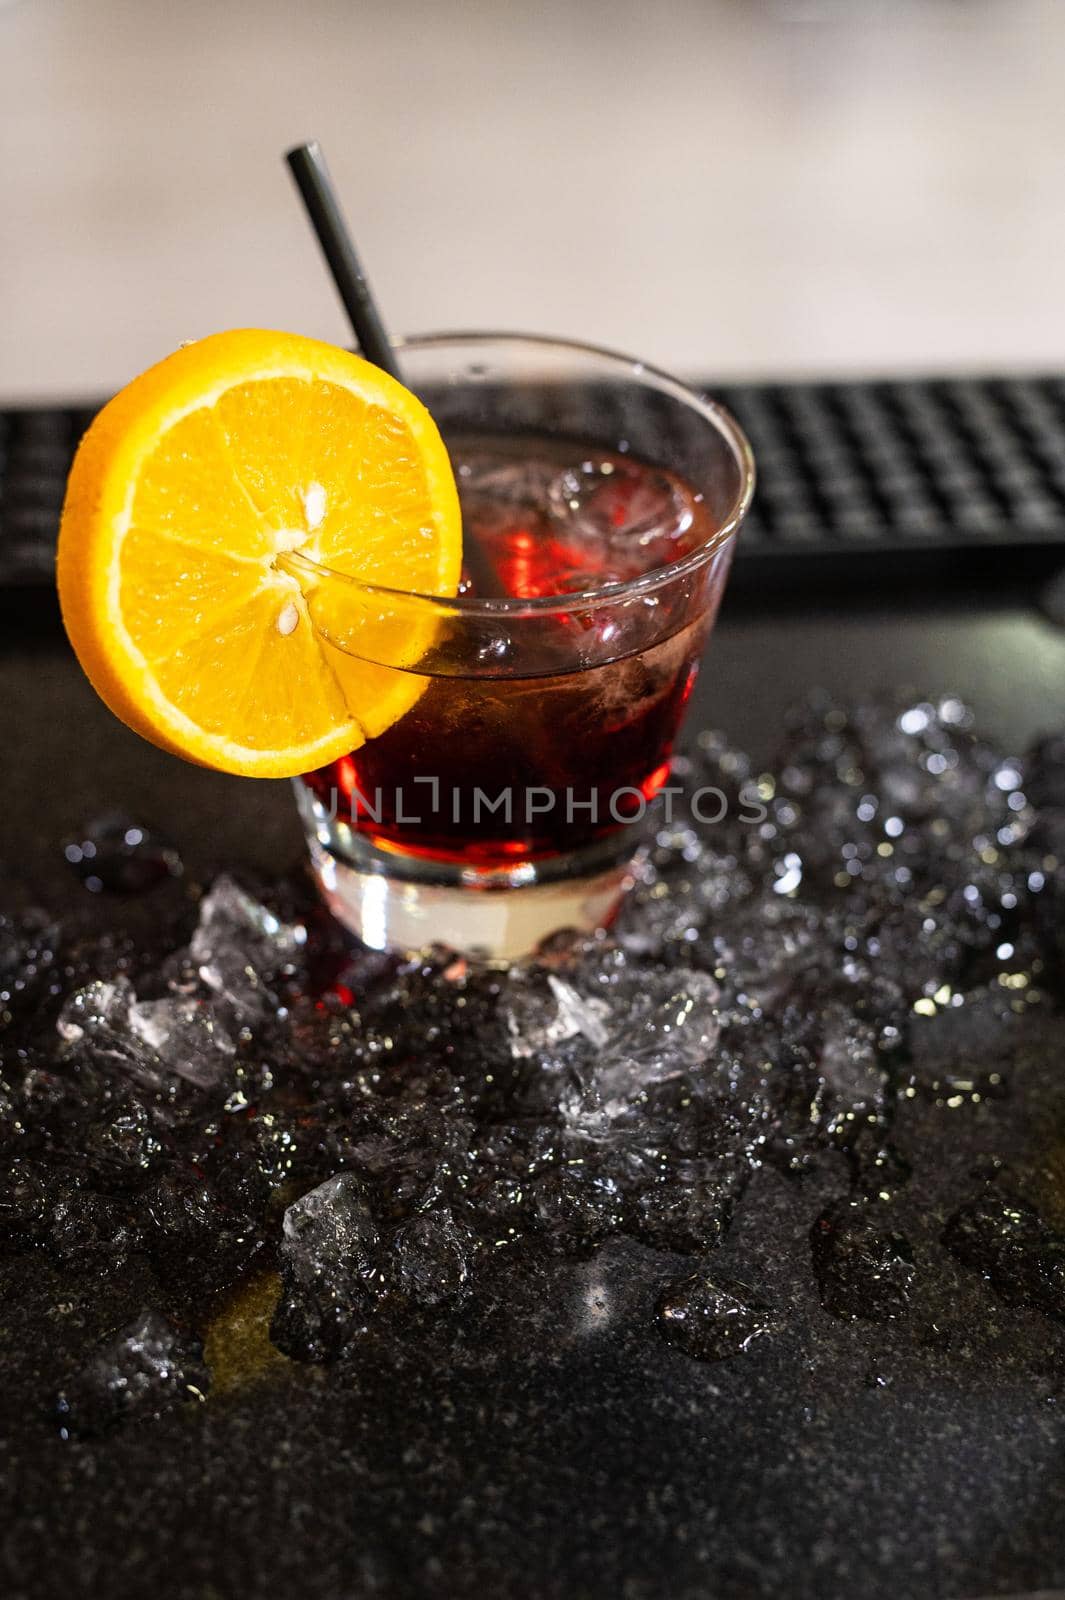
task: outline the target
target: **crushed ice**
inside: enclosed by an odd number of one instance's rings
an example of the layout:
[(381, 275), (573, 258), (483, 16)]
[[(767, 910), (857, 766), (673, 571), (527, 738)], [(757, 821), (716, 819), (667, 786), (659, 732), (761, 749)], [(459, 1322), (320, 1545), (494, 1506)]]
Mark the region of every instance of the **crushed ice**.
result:
[(129, 978), (120, 974), (110, 980), (94, 980), (68, 997), (56, 1021), (63, 1056), (104, 1062), (145, 1088), (159, 1089), (171, 1074), (206, 1090), (224, 1081), (236, 1046), (231, 1031), (259, 1021), (278, 1004), (266, 981), (292, 968), (306, 939), (303, 924), (286, 925), (226, 876), (221, 876), (201, 902), (198, 923), (187, 950), (174, 953), (169, 964), (172, 973), (193, 972), (192, 981), (172, 983), (177, 992), (155, 999), (138, 1001)]
[[(476, 1296), (519, 1254), (592, 1255), (612, 1234), (691, 1259), (688, 1279), (666, 1262), (657, 1320), (663, 1336), (698, 1359), (719, 1359), (771, 1338), (787, 1317), (754, 1281), (739, 1290), (710, 1267), (754, 1172), (767, 1164), (798, 1177), (832, 1155), (840, 1192), (804, 1216), (810, 1277), (828, 1316), (904, 1322), (929, 1269), (897, 1213), (911, 1175), (890, 1137), (899, 1106), (911, 1100), (944, 1119), (1007, 1094), (1026, 1019), (1059, 1003), (1065, 986), (1065, 741), (1051, 737), (1024, 756), (984, 744), (956, 699), (897, 707), (814, 704), (794, 719), (777, 762), (761, 773), (717, 735), (701, 736), (687, 761), (686, 786), (720, 791), (724, 815), (712, 826), (684, 807), (664, 821), (611, 936), (565, 944), (504, 974), (457, 963), (445, 952), (406, 962), (346, 947), (320, 911), (282, 917), (223, 876), (203, 899), (192, 939), (147, 973), (106, 936), (71, 947), (45, 917), (0, 925), (0, 1019), (5, 1029), (0, 1235), (6, 1249), (33, 1246), (114, 1263), (139, 1250), (169, 1295), (185, 1294), (192, 1309), (257, 1266), (277, 1264), (282, 1285), (272, 1336), (290, 1357), (331, 1360)], [(960, 1182), (946, 1251), (1005, 1300), (1062, 1316), (1059, 1234), (990, 1171)]]

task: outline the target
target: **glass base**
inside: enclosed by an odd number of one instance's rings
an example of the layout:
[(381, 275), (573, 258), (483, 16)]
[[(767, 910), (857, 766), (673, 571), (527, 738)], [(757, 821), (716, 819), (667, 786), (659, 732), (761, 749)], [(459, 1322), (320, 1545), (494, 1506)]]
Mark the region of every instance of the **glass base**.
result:
[(354, 830), (329, 818), (297, 779), (299, 807), (306, 826), (311, 866), (324, 900), (335, 918), (371, 949), (415, 953), (436, 945), (479, 960), (509, 962), (531, 954), (553, 936), (567, 930), (590, 934), (609, 923), (631, 881), (640, 830), (632, 830), (582, 851), (544, 861), (497, 868), (450, 866), (379, 849)]

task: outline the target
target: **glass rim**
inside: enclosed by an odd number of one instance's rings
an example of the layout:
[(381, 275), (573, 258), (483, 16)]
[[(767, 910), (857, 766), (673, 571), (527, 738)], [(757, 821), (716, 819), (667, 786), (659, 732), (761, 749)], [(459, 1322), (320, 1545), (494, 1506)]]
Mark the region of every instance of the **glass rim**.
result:
[(754, 495), (756, 471), (752, 448), (742, 428), (727, 408), (655, 365), (611, 349), (568, 338), (511, 332), (456, 331), (402, 336), (393, 341), (397, 350), (416, 350), (460, 344), (511, 345), (572, 352), (594, 357), (639, 379), (649, 379), (703, 418), (726, 444), (739, 470), (739, 486), (727, 516), (709, 539), (694, 551), (638, 577), (577, 592), (521, 598), (512, 596), (478, 598), (474, 596), (433, 594), (368, 583), (311, 559), (295, 548), (278, 557), (276, 563), (291, 574), (342, 585), (374, 599), (420, 603), (443, 615), (492, 618), (571, 613), (643, 597), (692, 574), (720, 553), (738, 533)]

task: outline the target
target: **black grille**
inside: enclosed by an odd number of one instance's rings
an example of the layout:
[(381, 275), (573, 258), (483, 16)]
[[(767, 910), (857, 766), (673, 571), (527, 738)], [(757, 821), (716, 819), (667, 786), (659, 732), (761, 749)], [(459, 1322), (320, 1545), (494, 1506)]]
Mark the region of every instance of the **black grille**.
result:
[(740, 565), (770, 567), (774, 557), (820, 557), (819, 568), (834, 560), (842, 578), (857, 573), (870, 554), (917, 558), (931, 554), (970, 556), (1037, 550), (1056, 564), (1055, 547), (1065, 546), (1065, 378), (1019, 378), (728, 386), (716, 392), (749, 432), (759, 469), (759, 486), (751, 517), (740, 543)]
[(52, 585), (56, 531), (67, 475), (76, 443), (94, 414), (92, 409), (29, 408), (0, 411), (0, 586)]
[[(1065, 563), (1065, 377), (1013, 378), (713, 386), (714, 395), (731, 409), (751, 437), (759, 468), (759, 491), (737, 555), (737, 581), (860, 581), (876, 568), (903, 578), (928, 558), (946, 558), (952, 570), (1003, 573), (996, 556), (1027, 555), (1024, 572), (1050, 571)], [(0, 586), (50, 585), (58, 514), (73, 448), (92, 415), (92, 408), (27, 408), (0, 412)]]

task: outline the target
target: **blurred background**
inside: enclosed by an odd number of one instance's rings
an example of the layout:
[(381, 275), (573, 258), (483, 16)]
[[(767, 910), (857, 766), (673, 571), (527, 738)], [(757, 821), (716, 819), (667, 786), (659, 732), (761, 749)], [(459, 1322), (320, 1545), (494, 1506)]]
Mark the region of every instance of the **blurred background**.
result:
[(523, 5), (463, 0), (11, 0), (0, 6), (0, 118), (5, 194), (0, 276), (0, 391), (7, 400), (102, 395), (185, 338), (240, 323), (279, 326), (340, 340), (346, 327), (280, 158), (284, 147), (313, 136), (322, 141), (392, 330), (495, 326), (582, 336), (706, 379), (1065, 368), (1065, 7), (1060, 0), (545, 0)]

